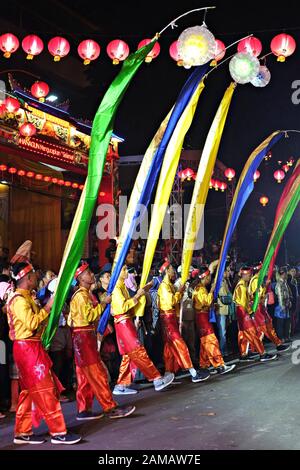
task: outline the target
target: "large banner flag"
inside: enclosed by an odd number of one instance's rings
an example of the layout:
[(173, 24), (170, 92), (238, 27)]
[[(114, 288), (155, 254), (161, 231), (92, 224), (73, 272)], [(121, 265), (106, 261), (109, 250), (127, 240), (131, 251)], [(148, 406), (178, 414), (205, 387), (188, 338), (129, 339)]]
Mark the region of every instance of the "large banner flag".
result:
[(105, 94), (96, 113), (93, 122), (91, 134), (91, 142), (89, 154), (88, 173), (84, 188), (79, 202), (65, 249), (60, 269), (55, 296), (48, 324), (43, 337), (43, 345), (48, 348), (55, 333), (63, 306), (68, 294), (74, 275), (80, 261), (94, 208), (97, 199), (107, 152), (113, 128), (114, 120), (118, 107), (133, 77), (156, 42), (158, 37), (156, 36), (150, 43), (129, 56), (124, 62), (121, 70), (112, 83)]
[[(293, 187), (295, 183), (295, 180), (297, 180), (300, 173), (300, 159), (299, 159), (290, 178), (288, 180), (286, 184), (283, 192), (277, 206), (273, 230), (276, 229), (279, 222), (282, 214), (284, 213), (290, 198), (290, 195), (293, 191)], [(280, 240), (275, 250), (269, 265), (267, 279), (270, 280), (272, 276), (274, 266), (279, 249), (280, 248), (281, 240)]]
[(220, 255), (220, 262), (219, 262), (216, 274), (216, 284), (214, 292), (214, 299), (217, 300), (223, 277), (227, 255), (233, 233), (242, 210), (254, 188), (254, 174), (266, 154), (284, 135), (284, 131), (276, 131), (267, 138), (252, 152), (247, 161), (240, 176), (234, 195), (230, 209), (224, 234)]
[(236, 83), (231, 83), (227, 89), (219, 106), (207, 136), (199, 164), (195, 183), (190, 207), (188, 215), (183, 244), (181, 267), (181, 279), (183, 285), (188, 278), (194, 249), (201, 222), (203, 218), (203, 213), (209, 189), (209, 185), (215, 164), (225, 124)]
[[(150, 204), (151, 199), (162, 164), (165, 152), (178, 121), (199, 85), (208, 69), (208, 65), (204, 65), (195, 69), (184, 85), (174, 106), (161, 125), (145, 155), (136, 179), (118, 242), (118, 247), (116, 252), (112, 274), (108, 289), (109, 294), (113, 291), (127, 256), (132, 240), (134, 234), (138, 225), (143, 219)], [(107, 305), (105, 310), (102, 315), (99, 324), (98, 331), (102, 334), (104, 333), (110, 313), (110, 305)]]
[(265, 255), (262, 267), (259, 273), (257, 289), (255, 295), (252, 309), (255, 313), (258, 307), (259, 299), (259, 290), (262, 285), (269, 266), (271, 260), (275, 252), (276, 248), (284, 233), (290, 221), (299, 202), (300, 198), (300, 173), (295, 180), (294, 184), (291, 189), (288, 202), (283, 213), (282, 213), (277, 225), (273, 230), (271, 235)]

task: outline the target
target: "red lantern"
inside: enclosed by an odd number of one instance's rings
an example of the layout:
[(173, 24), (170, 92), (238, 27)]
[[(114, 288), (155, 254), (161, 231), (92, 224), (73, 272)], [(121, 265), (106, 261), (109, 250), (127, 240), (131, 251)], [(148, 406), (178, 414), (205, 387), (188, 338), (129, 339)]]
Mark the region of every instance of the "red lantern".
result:
[(112, 60), (113, 58), (113, 63), (114, 65), (119, 64), (120, 61), (124, 61), (128, 56), (129, 54), (129, 47), (126, 42), (123, 41), (119, 39), (117, 39), (110, 42), (109, 43), (106, 50), (108, 55)]
[(268, 197), (264, 196), (262, 196), (259, 201), (260, 201), (260, 203), (264, 206), (266, 206), (269, 201)]
[(56, 184), (58, 181), (58, 179), (54, 177), (53, 179), (52, 177), (52, 183)]
[(25, 176), (26, 172), (24, 170), (20, 170), (16, 173), (20, 176)]
[(13, 167), (10, 167), (8, 171), (10, 174), (14, 174), (17, 173), (17, 169)]
[(42, 51), (44, 47), (43, 41), (36, 35), (29, 35), (24, 38), (22, 42), (22, 46), (23, 50), (27, 53), (27, 55), (26, 59), (31, 60), (36, 56), (40, 54)]
[(35, 177), (36, 180), (42, 180), (43, 179), (43, 175), (41, 174), (36, 174)]
[(215, 180), (211, 178), (210, 180), (209, 187), (211, 190), (214, 186), (215, 182)]
[(230, 181), (235, 177), (235, 170), (231, 168), (227, 168), (224, 173), (225, 177)]
[(34, 97), (39, 99), (40, 102), (44, 102), (45, 101), (45, 97), (48, 95), (49, 91), (49, 87), (47, 83), (39, 81), (36, 81), (31, 87), (31, 93)]
[(255, 57), (259, 56), (262, 50), (262, 46), (261, 41), (257, 38), (252, 36), (241, 40), (238, 44), (238, 45), (237, 49), (239, 53), (248, 53)]
[(69, 53), (70, 49), (70, 45), (68, 41), (64, 38), (58, 36), (51, 39), (48, 44), (48, 49), (50, 53), (54, 56), (54, 61), (60, 61), (61, 58), (66, 56)]
[(214, 58), (210, 64), (212, 66), (216, 66), (219, 61), (225, 56), (226, 50), (225, 44), (221, 41), (217, 39), (215, 41), (215, 47)]
[(19, 110), (20, 106), (20, 104), (18, 100), (14, 98), (10, 97), (8, 97), (4, 100), (3, 104), (8, 113), (15, 113)]
[(293, 37), (287, 34), (283, 33), (282, 33), (278, 35), (277, 35), (272, 39), (271, 44), (270, 46), (273, 54), (277, 56), (277, 61), (282, 62), (284, 62), (286, 58), (294, 53), (296, 47), (296, 43)]
[(172, 59), (176, 61), (178, 66), (182, 66), (183, 64), (183, 60), (178, 50), (178, 41), (176, 40), (171, 44), (169, 49), (169, 53)]
[[(155, 58), (159, 55), (160, 51), (160, 46), (158, 42), (156, 42), (153, 47), (151, 51), (148, 54), (145, 59), (145, 62), (149, 63)], [(139, 49), (147, 45), (151, 42), (151, 39), (145, 39), (139, 42), (137, 49)]]
[(69, 181), (65, 181), (64, 184), (66, 187), (70, 187), (71, 186), (71, 182)]
[(227, 183), (223, 182), (220, 182), (219, 188), (220, 188), (223, 193), (227, 188)]
[(27, 177), (29, 178), (33, 178), (35, 174), (34, 172), (30, 171), (29, 170), (26, 174)]
[(0, 166), (0, 171), (6, 171), (7, 170), (7, 166), (3, 164), (1, 165)]
[(17, 50), (19, 46), (19, 42), (18, 38), (14, 35), (10, 33), (7, 33), (0, 36), (0, 49), (5, 53), (3, 54), (5, 58), (9, 58), (13, 52), (14, 53)]
[(57, 182), (58, 185), (63, 186), (64, 184), (64, 180), (63, 179), (59, 179)]
[(280, 170), (276, 170), (273, 175), (275, 179), (276, 179), (278, 183), (282, 183), (280, 182), (285, 178), (285, 174), (284, 171)]
[(286, 174), (289, 170), (289, 166), (290, 165), (286, 164), (282, 166), (282, 169)]
[(98, 43), (91, 39), (88, 39), (81, 42), (78, 47), (78, 53), (81, 58), (85, 60), (83, 61), (84, 65), (89, 65), (91, 61), (96, 59), (99, 57), (100, 53), (100, 47)]
[(84, 185), (80, 185), (79, 188), (81, 190), (85, 189), (84, 188)]
[(255, 183), (259, 178), (260, 176), (260, 173), (257, 169), (254, 173), (253, 178)]
[(25, 137), (28, 138), (29, 138), (35, 134), (36, 133), (36, 129), (34, 125), (31, 123), (23, 123), (19, 129), (20, 134)]
[(221, 184), (219, 180), (214, 180), (214, 187), (215, 191), (218, 191), (220, 187), (220, 183)]
[(51, 181), (51, 177), (49, 176), (44, 176), (43, 179), (45, 182), (50, 182)]
[(194, 176), (194, 171), (190, 168), (186, 168), (186, 169), (182, 171), (182, 174), (183, 178), (188, 180), (189, 182)]
[(78, 183), (73, 183), (72, 186), (72, 188), (77, 189), (79, 187)]

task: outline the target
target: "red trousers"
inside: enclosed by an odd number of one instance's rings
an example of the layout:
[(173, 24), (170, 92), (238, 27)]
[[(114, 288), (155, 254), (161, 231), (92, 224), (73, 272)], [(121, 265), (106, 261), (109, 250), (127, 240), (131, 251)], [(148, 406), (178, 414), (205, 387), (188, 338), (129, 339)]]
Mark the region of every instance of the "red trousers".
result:
[(198, 331), (200, 338), (200, 355), (199, 362), (201, 367), (206, 368), (211, 366), (216, 367), (223, 366), (224, 362), (223, 357), (220, 350), (218, 340), (214, 333), (213, 326), (209, 321), (209, 312), (205, 311), (196, 311), (196, 322)]
[(241, 306), (237, 306), (236, 311), (239, 330), (238, 337), (238, 343), (241, 356), (247, 355), (249, 346), (250, 344), (252, 351), (258, 351), (259, 354), (264, 354), (265, 350), (263, 344), (258, 335), (258, 333), (254, 322), (250, 316)]
[(264, 335), (277, 346), (278, 346), (283, 343), (277, 335), (272, 323), (272, 322), (273, 321), (269, 322), (264, 325), (258, 327), (258, 331), (260, 335), (260, 339), (262, 340), (264, 336)]
[(169, 313), (161, 312), (160, 316), (160, 320), (162, 328), (163, 337), (164, 345), (164, 359), (166, 372), (167, 371), (176, 373), (179, 369), (188, 369), (193, 368), (193, 366), (187, 346), (180, 334), (179, 329), (178, 321), (176, 313)]

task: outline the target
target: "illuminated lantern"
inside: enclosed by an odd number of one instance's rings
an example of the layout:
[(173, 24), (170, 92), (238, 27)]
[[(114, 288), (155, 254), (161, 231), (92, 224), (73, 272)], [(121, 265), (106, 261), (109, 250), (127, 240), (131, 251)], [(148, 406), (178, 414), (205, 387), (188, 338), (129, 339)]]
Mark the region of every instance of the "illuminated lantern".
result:
[(51, 182), (51, 177), (49, 176), (44, 176), (43, 179), (45, 182)]
[(287, 34), (283, 33), (282, 33), (278, 35), (277, 35), (272, 39), (270, 47), (273, 54), (277, 56), (277, 61), (282, 62), (284, 62), (286, 58), (287, 57), (293, 54), (296, 48), (296, 43), (293, 37)]
[(211, 190), (214, 186), (214, 181), (215, 183), (214, 179), (211, 178), (210, 180), (209, 187)]
[(227, 168), (224, 173), (225, 177), (230, 181), (235, 177), (235, 170), (231, 168)]
[(52, 183), (56, 184), (58, 181), (58, 179), (54, 177), (53, 179), (52, 177)]
[(36, 174), (35, 177), (36, 180), (42, 180), (43, 179), (43, 175), (41, 174)]
[(215, 191), (218, 191), (220, 187), (220, 182), (217, 180), (215, 180), (214, 183), (214, 187)]
[(0, 166), (0, 171), (6, 171), (7, 170), (7, 166), (3, 164), (1, 165)]
[(19, 110), (20, 106), (20, 104), (18, 100), (14, 98), (10, 97), (8, 97), (4, 100), (3, 104), (8, 113), (15, 113)]
[(5, 106), (3, 102), (1, 105), (0, 103), (0, 116), (2, 117), (7, 111)]
[(259, 60), (255, 57), (248, 53), (237, 53), (231, 58), (229, 65), (229, 69), (231, 76), (235, 82), (241, 84), (245, 84), (251, 82), (258, 74), (260, 65)]
[(186, 168), (186, 169), (182, 171), (183, 178), (188, 180), (189, 182), (194, 176), (194, 171), (190, 168)]
[(212, 66), (216, 66), (219, 61), (225, 56), (226, 50), (225, 44), (221, 41), (217, 39), (215, 41), (215, 45), (214, 58), (210, 64)]
[(17, 173), (17, 169), (13, 167), (10, 167), (8, 171), (10, 174), (14, 174)]
[(295, 159), (291, 158), (290, 159), (287, 163), (288, 166), (292, 166), (294, 164), (294, 160)]
[(223, 182), (220, 182), (219, 188), (220, 188), (223, 193), (227, 188), (227, 183)]
[(27, 53), (27, 55), (26, 59), (31, 60), (36, 56), (40, 54), (42, 51), (44, 47), (43, 41), (36, 35), (29, 35), (24, 38), (22, 42), (22, 46), (23, 50)]
[(83, 190), (84, 186), (85, 185), (80, 185), (79, 188), (81, 190)]
[[(155, 58), (159, 55), (160, 51), (160, 46), (158, 42), (156, 42), (153, 47), (151, 51), (148, 54), (145, 59), (145, 62), (149, 63)], [(137, 49), (139, 49), (147, 45), (151, 42), (151, 39), (145, 39), (139, 42)]]
[(270, 151), (269, 150), (264, 158), (266, 161), (270, 160), (272, 157), (272, 152)]
[(285, 178), (285, 174), (284, 171), (280, 170), (276, 170), (273, 175), (275, 179), (276, 179), (278, 183), (282, 183), (280, 182)]
[(63, 186), (64, 184), (64, 180), (63, 179), (59, 179), (57, 182), (58, 185)]
[(73, 183), (72, 186), (72, 188), (77, 189), (79, 187), (78, 183)]
[(25, 137), (28, 138), (29, 138), (35, 134), (36, 133), (36, 129), (34, 125), (31, 123), (23, 123), (19, 129), (20, 134)]
[(238, 44), (237, 49), (239, 53), (247, 53), (255, 57), (259, 56), (262, 50), (262, 46), (261, 41), (257, 38), (252, 36), (241, 40)]
[(20, 170), (16, 173), (20, 176), (25, 176), (26, 172), (24, 170)]
[(263, 205), (261, 206), (266, 206), (269, 201), (268, 197), (264, 196), (262, 196), (259, 201), (261, 201), (259, 202)]
[(183, 64), (183, 60), (181, 54), (179, 53), (178, 46), (178, 41), (174, 41), (170, 46), (169, 51), (169, 53), (172, 59), (175, 60), (178, 66), (182, 66)]
[(185, 29), (180, 35), (178, 39), (178, 50), (181, 56), (184, 63), (188, 66), (193, 66), (202, 65), (206, 63), (210, 60), (214, 58), (216, 46), (215, 41), (214, 35), (209, 31), (205, 25), (200, 26), (196, 26)]
[(102, 197), (103, 197), (107, 194), (105, 192), (101, 192), (98, 194)]
[(19, 46), (19, 42), (18, 38), (14, 35), (10, 33), (7, 33), (0, 36), (0, 49), (5, 53), (3, 54), (5, 58), (10, 58), (11, 54), (15, 52), (18, 48)]
[(40, 102), (44, 102), (45, 101), (45, 97), (48, 95), (49, 91), (49, 87), (47, 83), (39, 81), (36, 81), (31, 87), (31, 93), (34, 97), (39, 99)]
[(65, 181), (64, 184), (66, 187), (70, 187), (72, 183), (69, 181)]
[(119, 39), (118, 39), (111, 41), (107, 46), (106, 50), (108, 55), (113, 61), (113, 65), (119, 64), (120, 61), (124, 61), (128, 56), (129, 54), (129, 47), (126, 42), (123, 41)]
[(29, 170), (26, 174), (27, 177), (29, 178), (33, 178), (35, 174), (34, 172), (30, 171)]
[(69, 53), (70, 49), (70, 45), (68, 41), (64, 38), (58, 36), (51, 39), (48, 44), (48, 49), (50, 53), (54, 56), (54, 61), (59, 61)]
[(253, 79), (252, 79), (250, 83), (256, 87), (265, 87), (269, 83), (271, 78), (271, 74), (269, 70), (266, 66), (262, 65), (259, 67), (259, 71), (257, 76)]
[(286, 164), (284, 166), (283, 164), (282, 171), (283, 169), (286, 174), (289, 170), (289, 166), (290, 165)]
[(260, 176), (260, 173), (257, 169), (254, 173), (253, 178), (255, 183), (259, 178)]
[(83, 60), (84, 65), (89, 65), (92, 60), (96, 60), (99, 57), (100, 53), (100, 47), (98, 43), (91, 39), (86, 39), (88, 40), (83, 40), (79, 45), (77, 50), (79, 55), (84, 61)]

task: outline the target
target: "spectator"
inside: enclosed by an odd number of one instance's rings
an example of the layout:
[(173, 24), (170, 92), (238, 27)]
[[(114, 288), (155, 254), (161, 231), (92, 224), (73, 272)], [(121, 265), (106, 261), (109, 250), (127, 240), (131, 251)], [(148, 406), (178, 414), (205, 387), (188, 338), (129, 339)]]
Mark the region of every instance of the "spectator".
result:
[(274, 315), (276, 319), (276, 330), (277, 334), (282, 341), (285, 342), (290, 340), (290, 331), (291, 325), (290, 312), (292, 305), (292, 294), (287, 282), (287, 272), (285, 268), (280, 268), (278, 273), (278, 277), (275, 288), (275, 293), (277, 297), (278, 303), (275, 308), (275, 312)]

